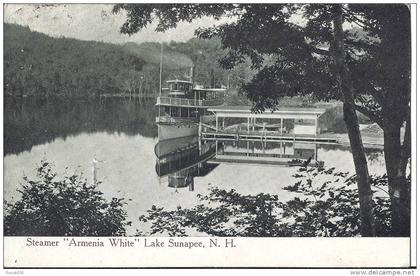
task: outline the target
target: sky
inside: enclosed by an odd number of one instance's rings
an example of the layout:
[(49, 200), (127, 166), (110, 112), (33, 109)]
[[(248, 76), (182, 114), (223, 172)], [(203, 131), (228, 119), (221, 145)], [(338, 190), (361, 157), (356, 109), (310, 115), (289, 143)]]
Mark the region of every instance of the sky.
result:
[(113, 4), (62, 4), (47, 7), (34, 4), (6, 4), (4, 7), (4, 22), (11, 23), (27, 26), (34, 31), (41, 32), (54, 37), (63, 37), (74, 38), (82, 40), (91, 40), (107, 42), (119, 44), (121, 43), (132, 42), (140, 43), (148, 41), (160, 42), (164, 41), (168, 42), (172, 40), (177, 41), (186, 41), (193, 37), (195, 28), (212, 26), (218, 22), (211, 18), (203, 18), (190, 23), (180, 23), (177, 28), (161, 33), (155, 32), (153, 25), (146, 28), (131, 37), (119, 32), (121, 26), (125, 20), (125, 16), (122, 12), (116, 15), (112, 13)]
[[(138, 43), (147, 42), (169, 42), (171, 41), (184, 42), (193, 37), (196, 29), (200, 27), (208, 27), (231, 21), (233, 19), (224, 19), (217, 21), (209, 17), (203, 18), (196, 20), (191, 23), (179, 23), (177, 28), (169, 30), (165, 32), (155, 32), (156, 25), (153, 24), (131, 36), (120, 33), (120, 29), (126, 18), (124, 12), (117, 14), (112, 13), (113, 4), (59, 4), (48, 6), (36, 4), (5, 4), (4, 9), (4, 22), (11, 23), (27, 26), (34, 31), (41, 32), (54, 37), (63, 37), (74, 38), (82, 40), (90, 40), (122, 44), (128, 42), (134, 42)], [(299, 14), (291, 17), (291, 22), (298, 24), (304, 24), (304, 21)], [(350, 28), (351, 26), (345, 23), (344, 28)]]

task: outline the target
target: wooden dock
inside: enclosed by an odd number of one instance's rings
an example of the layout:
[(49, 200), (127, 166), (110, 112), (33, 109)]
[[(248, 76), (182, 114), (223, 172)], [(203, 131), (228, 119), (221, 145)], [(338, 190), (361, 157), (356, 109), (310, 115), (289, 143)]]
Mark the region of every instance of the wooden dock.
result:
[[(272, 132), (274, 133), (250, 132), (244, 132), (220, 131), (217, 132), (208, 130), (200, 133), (200, 137), (201, 141), (233, 141), (240, 142), (238, 141), (257, 142), (270, 142), (274, 143), (278, 142), (303, 143), (310, 143), (341, 146), (350, 147), (350, 143), (347, 134), (335, 134), (331, 133), (315, 135), (305, 135), (283, 134)], [(367, 148), (383, 149), (383, 137), (374, 137), (362, 135), (363, 145)]]
[(305, 143), (330, 144), (338, 145), (339, 141), (336, 136), (332, 135), (305, 135), (283, 134), (276, 132), (260, 132), (258, 131), (242, 132), (222, 131), (211, 131), (201, 132), (201, 137), (199, 138), (203, 141), (231, 141), (266, 142), (287, 142), (296, 143), (294, 142)]
[[(213, 164), (227, 163), (236, 164), (251, 164), (260, 165), (283, 166), (291, 167), (298, 166), (302, 166), (305, 160), (293, 159), (293, 158), (259, 157), (240, 156), (226, 155), (217, 155), (208, 160), (208, 163)], [(311, 161), (305, 166), (313, 167), (319, 164), (323, 165), (323, 162), (319, 162), (316, 160)]]

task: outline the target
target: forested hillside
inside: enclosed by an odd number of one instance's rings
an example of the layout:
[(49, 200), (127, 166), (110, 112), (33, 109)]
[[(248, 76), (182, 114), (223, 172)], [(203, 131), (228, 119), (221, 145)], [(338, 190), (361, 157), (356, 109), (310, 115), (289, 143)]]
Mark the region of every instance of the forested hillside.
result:
[[(156, 96), (159, 88), (159, 67), (161, 47), (159, 43), (144, 43), (140, 44), (130, 43), (120, 45), (91, 41), (83, 41), (66, 38), (54, 38), (37, 32), (33, 32), (27, 27), (9, 24), (4, 24), (4, 89), (5, 95), (21, 96), (50, 96), (54, 95), (67, 96), (94, 96), (125, 93), (132, 95), (145, 95)], [(244, 66), (228, 72), (220, 68), (217, 61), (223, 52), (219, 41), (192, 39), (185, 43), (177, 43), (173, 42), (163, 47), (163, 79), (176, 77), (181, 78), (187, 78), (190, 66), (195, 65), (195, 80), (206, 87), (219, 87), (223, 85), (236, 87), (250, 77), (250, 72)]]
[(120, 46), (97, 42), (87, 42), (64, 38), (52, 38), (40, 33), (32, 32), (27, 28), (15, 25), (4, 24), (4, 90), (6, 95), (63, 95), (67, 96), (82, 95), (97, 95), (101, 93), (110, 93), (119, 91), (121, 87), (119, 83), (124, 75), (133, 68), (140, 71), (145, 64), (141, 58), (124, 53)]

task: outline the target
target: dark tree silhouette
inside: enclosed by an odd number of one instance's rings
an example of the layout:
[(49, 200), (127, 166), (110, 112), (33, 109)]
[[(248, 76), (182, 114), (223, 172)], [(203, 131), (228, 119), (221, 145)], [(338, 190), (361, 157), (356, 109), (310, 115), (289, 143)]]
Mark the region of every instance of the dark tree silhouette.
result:
[[(153, 235), (188, 236), (193, 230), (213, 236), (277, 237), (352, 237), (361, 235), (359, 212), (358, 191), (356, 181), (356, 176), (337, 171), (333, 168), (326, 169), (321, 167), (303, 167), (295, 173), (296, 183), (283, 188), (291, 193), (299, 196), (287, 201), (281, 201), (278, 196), (269, 194), (243, 195), (234, 190), (223, 190), (213, 186), (209, 186), (210, 193), (205, 195), (198, 195), (201, 203), (191, 208), (184, 208), (180, 206), (175, 210), (166, 210), (162, 207), (154, 206), (144, 215), (140, 216), (140, 220), (149, 225), (149, 231), (145, 232), (137, 231), (137, 235)], [(374, 189), (373, 206), (373, 213), (375, 220), (375, 233), (379, 236), (392, 236), (391, 229), (390, 200), (383, 191), (387, 184), (386, 175), (376, 176), (370, 179)]]
[(71, 175), (60, 179), (54, 171), (48, 162), (42, 161), (40, 166), (37, 170), (39, 176), (34, 179), (24, 178), (24, 183), (19, 191), (22, 197), (13, 203), (5, 203), (4, 220), (4, 235), (9, 236), (118, 236), (125, 235), (127, 226), (132, 224), (126, 218), (126, 211), (122, 208), (126, 203), (125, 199), (115, 197), (110, 200), (105, 199), (102, 193), (98, 189), (99, 183), (89, 184), (80, 175)]

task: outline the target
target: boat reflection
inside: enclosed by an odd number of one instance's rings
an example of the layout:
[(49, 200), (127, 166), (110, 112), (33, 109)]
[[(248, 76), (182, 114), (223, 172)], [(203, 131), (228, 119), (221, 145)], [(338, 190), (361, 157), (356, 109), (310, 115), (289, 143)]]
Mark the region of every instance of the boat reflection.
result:
[(168, 181), (168, 187), (175, 188), (181, 188), (188, 187), (192, 192), (194, 189), (194, 178), (205, 176), (219, 165), (206, 162), (215, 156), (215, 147), (214, 143), (208, 143), (202, 144), (200, 148), (198, 136), (191, 136), (189, 137), (185, 137), (160, 141), (159, 140), (155, 147), (155, 153), (157, 157), (156, 166), (156, 174), (162, 179)]
[(189, 187), (190, 190), (194, 190), (194, 178), (205, 176), (222, 163), (251, 164), (282, 166), (323, 166), (324, 161), (318, 161), (318, 151), (319, 145), (314, 143), (282, 142), (260, 142), (238, 141), (219, 141), (216, 147), (216, 142), (206, 141), (200, 141), (199, 136), (191, 136), (167, 140), (159, 141), (155, 147), (155, 153), (157, 157), (156, 166), (156, 172), (162, 181), (168, 183), (168, 187), (175, 188), (182, 188)]
[(224, 142), (219, 142), (217, 151), (214, 157), (209, 161), (212, 163), (236, 163), (259, 164), (269, 165), (292, 166), (299, 166), (303, 165), (310, 166), (322, 166), (323, 162), (318, 160), (318, 151), (319, 145), (315, 143), (282, 142), (261, 142), (239, 141), (222, 141)]

